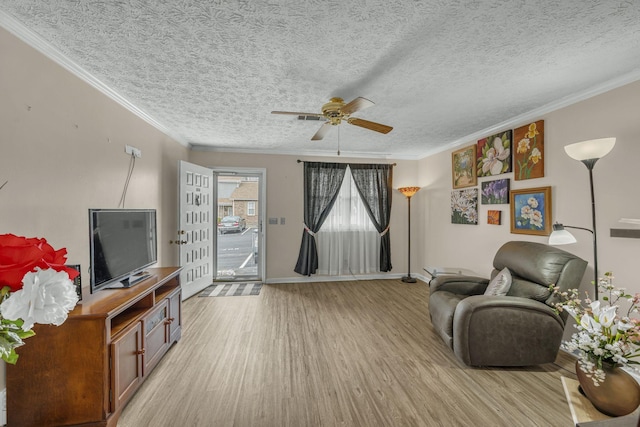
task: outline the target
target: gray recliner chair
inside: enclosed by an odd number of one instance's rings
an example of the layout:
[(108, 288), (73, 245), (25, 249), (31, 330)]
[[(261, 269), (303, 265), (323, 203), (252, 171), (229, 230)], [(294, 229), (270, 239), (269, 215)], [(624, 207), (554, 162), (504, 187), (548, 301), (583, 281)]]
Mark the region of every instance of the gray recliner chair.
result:
[(450, 275), (436, 277), (430, 283), (429, 311), (433, 326), (447, 345), (452, 348), (457, 358), (468, 366), (528, 366), (553, 362), (559, 350), (567, 317), (566, 312), (556, 313), (553, 307), (553, 302), (559, 302), (549, 289), (549, 285), (554, 284), (562, 290), (578, 288), (588, 262), (565, 251), (540, 243), (520, 241), (512, 241), (504, 244), (496, 253), (493, 263), (492, 279), (506, 268), (511, 277), (511, 286), (505, 296), (484, 295), (491, 280), (479, 277)]

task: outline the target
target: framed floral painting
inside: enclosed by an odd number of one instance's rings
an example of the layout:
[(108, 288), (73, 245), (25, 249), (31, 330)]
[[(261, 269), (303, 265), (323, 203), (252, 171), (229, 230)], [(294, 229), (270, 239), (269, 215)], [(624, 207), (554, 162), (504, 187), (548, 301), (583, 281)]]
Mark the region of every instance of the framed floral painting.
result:
[(451, 200), (451, 222), (455, 224), (478, 224), (478, 212), (477, 208), (478, 202), (478, 188), (469, 188), (471, 189), (457, 190), (452, 191)]
[(497, 179), (499, 180), (486, 181), (481, 183), (481, 204), (509, 204), (509, 199), (510, 179)]
[(511, 152), (512, 130), (508, 130), (501, 133), (493, 135), (487, 138), (482, 139), (477, 141), (477, 176), (493, 176), (511, 172), (512, 157)]
[(544, 121), (540, 120), (514, 130), (514, 140), (516, 152), (513, 158), (514, 176), (515, 180), (523, 180), (544, 177)]
[(518, 234), (547, 235), (551, 233), (552, 224), (551, 211), (551, 186), (546, 187), (532, 188), (516, 190), (512, 190), (510, 194), (511, 224), (510, 232)]
[(452, 153), (452, 180), (454, 189), (475, 186), (477, 183), (477, 178), (475, 165), (476, 159), (476, 144), (457, 150)]

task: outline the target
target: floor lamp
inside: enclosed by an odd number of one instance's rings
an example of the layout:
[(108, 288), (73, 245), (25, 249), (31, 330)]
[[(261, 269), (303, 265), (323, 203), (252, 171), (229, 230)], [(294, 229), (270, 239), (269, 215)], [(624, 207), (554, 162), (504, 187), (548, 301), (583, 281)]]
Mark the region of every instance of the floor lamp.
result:
[(408, 269), (407, 276), (402, 277), (402, 281), (406, 283), (416, 283), (416, 279), (412, 277), (410, 273), (411, 269), (411, 224), (410, 205), (411, 197), (417, 193), (420, 189), (420, 187), (402, 187), (397, 190), (407, 197), (408, 203), (408, 261)]
[(590, 140), (567, 145), (564, 148), (568, 156), (585, 164), (589, 172), (589, 176), (592, 214), (592, 229), (558, 224), (554, 224), (552, 233), (549, 238), (549, 244), (554, 245), (567, 244), (576, 242), (576, 238), (563, 228), (571, 228), (585, 230), (591, 232), (593, 236), (594, 272), (594, 300), (598, 300), (598, 285), (599, 281), (598, 272), (597, 247), (596, 215), (593, 180), (593, 169), (596, 162), (601, 158), (607, 155), (613, 148), (617, 138), (603, 138), (601, 139)]

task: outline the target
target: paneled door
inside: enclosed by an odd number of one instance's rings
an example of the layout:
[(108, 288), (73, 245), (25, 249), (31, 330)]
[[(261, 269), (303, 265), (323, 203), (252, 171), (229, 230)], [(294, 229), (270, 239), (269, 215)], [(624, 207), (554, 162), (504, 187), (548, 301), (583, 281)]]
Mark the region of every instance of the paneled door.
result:
[(212, 284), (213, 278), (213, 273), (212, 269), (213, 243), (215, 220), (213, 216), (213, 174), (211, 169), (186, 162), (180, 160), (179, 169), (179, 229), (175, 237), (180, 249), (180, 265), (183, 267), (180, 278), (182, 285), (182, 299), (186, 299)]

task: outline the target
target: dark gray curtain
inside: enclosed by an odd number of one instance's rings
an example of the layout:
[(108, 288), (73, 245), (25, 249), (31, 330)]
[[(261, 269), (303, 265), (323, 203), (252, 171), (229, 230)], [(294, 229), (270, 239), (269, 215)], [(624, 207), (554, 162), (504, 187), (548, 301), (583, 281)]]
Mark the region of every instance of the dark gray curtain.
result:
[(389, 228), (392, 200), (392, 183), (393, 165), (387, 164), (350, 164), (351, 172), (359, 194), (365, 206), (371, 220), (381, 236), (380, 257), (380, 271), (384, 272), (391, 271), (392, 267), (391, 262), (390, 236)]
[(302, 275), (310, 275), (316, 272), (318, 265), (318, 258), (315, 237), (329, 213), (336, 199), (343, 180), (347, 164), (343, 163), (304, 162), (304, 222), (305, 228), (303, 232), (300, 253), (294, 271)]

